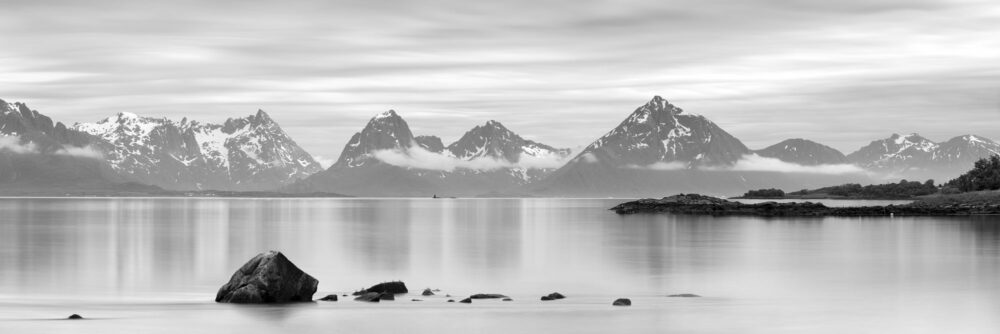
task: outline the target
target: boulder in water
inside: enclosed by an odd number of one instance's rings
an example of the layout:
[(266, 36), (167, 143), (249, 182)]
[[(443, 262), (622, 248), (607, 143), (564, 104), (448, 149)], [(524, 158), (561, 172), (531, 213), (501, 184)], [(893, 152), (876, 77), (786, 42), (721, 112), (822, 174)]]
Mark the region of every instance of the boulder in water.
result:
[(507, 298), (507, 296), (500, 294), (475, 294), (471, 296), (468, 298), (475, 299), (496, 299)]
[(245, 264), (233, 274), (229, 282), (222, 286), (217, 293), (216, 302), (257, 304), (266, 303), (310, 302), (317, 288), (318, 280), (299, 269), (281, 253), (276, 251), (269, 251), (257, 255)]
[(423, 296), (431, 296), (435, 295), (433, 291), (429, 288), (426, 288), (422, 293)]
[(328, 295), (318, 300), (325, 301), (334, 301), (332, 302), (338, 301), (338, 296), (335, 294), (330, 294), (332, 295)]
[(82, 320), (83, 318), (83, 317), (77, 314), (72, 314), (66, 319), (73, 320)]
[(631, 306), (631, 300), (627, 298), (620, 298), (616, 300), (615, 300), (612, 305), (615, 306)]
[(462, 300), (461, 299), (460, 303), (464, 303), (471, 304), (472, 302), (472, 298), (467, 298)]
[(404, 282), (400, 281), (392, 281), (390, 282), (385, 282), (374, 285), (369, 288), (364, 290), (364, 292), (376, 292), (380, 293), (401, 294), (408, 293), (408, 290)]

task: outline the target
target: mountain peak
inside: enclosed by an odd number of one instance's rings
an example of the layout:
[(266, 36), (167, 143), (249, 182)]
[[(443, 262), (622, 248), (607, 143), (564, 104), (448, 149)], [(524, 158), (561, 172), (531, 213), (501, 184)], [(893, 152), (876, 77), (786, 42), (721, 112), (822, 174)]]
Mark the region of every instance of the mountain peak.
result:
[(396, 112), (395, 110), (391, 109), (390, 110), (380, 113), (373, 118), (373, 120), (376, 120), (388, 118), (399, 118), (399, 116)]

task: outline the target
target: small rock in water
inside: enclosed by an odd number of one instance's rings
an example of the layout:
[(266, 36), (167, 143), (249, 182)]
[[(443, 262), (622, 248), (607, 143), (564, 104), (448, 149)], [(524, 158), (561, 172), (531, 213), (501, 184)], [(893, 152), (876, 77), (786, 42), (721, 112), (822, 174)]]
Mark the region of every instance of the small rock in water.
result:
[(322, 301), (334, 301), (332, 302), (338, 301), (338, 296), (335, 294), (331, 294), (319, 299)]
[(250, 304), (300, 302), (311, 302), (319, 281), (299, 269), (281, 253), (276, 251), (271, 251), (259, 254), (247, 262), (233, 274), (229, 282), (223, 285), (218, 291), (215, 301), (225, 303), (246, 303)]
[(503, 301), (514, 301), (510, 298), (505, 298), (503, 299), (501, 300)]
[(452, 299), (447, 300), (448, 303), (452, 303), (456, 302)]
[(383, 292), (379, 297), (380, 300), (393, 301), (395, 300), (395, 298), (394, 294), (386, 292)]
[(75, 320), (82, 320), (83, 318), (83, 317), (77, 314), (72, 314), (66, 319)]
[(426, 288), (422, 293), (423, 296), (431, 296), (435, 295), (433, 291), (429, 288)]
[(423, 300), (417, 299), (411, 299), (411, 301), (415, 302), (419, 302)]
[(684, 294), (680, 294), (668, 295), (668, 297), (675, 297), (690, 298), (701, 297), (700, 295), (685, 293)]
[(367, 292), (375, 292), (397, 294), (401, 294), (408, 293), (408, 290), (404, 282), (400, 281), (393, 281), (389, 282), (385, 282), (377, 284), (365, 290)]
[(471, 296), (468, 298), (475, 299), (496, 299), (507, 298), (507, 296), (500, 294), (475, 294)]
[(472, 298), (467, 298), (462, 300), (461, 299), (460, 303), (472, 303)]
[(613, 302), (613, 306), (631, 306), (631, 300), (627, 298), (619, 298)]
[(553, 292), (548, 295), (541, 298), (542, 301), (547, 301), (554, 300), (563, 299), (566, 297), (560, 293), (557, 292)]
[(354, 299), (355, 301), (372, 302), (379, 302), (380, 300), (381, 293), (373, 292), (369, 292), (371, 293), (366, 293), (359, 296)]

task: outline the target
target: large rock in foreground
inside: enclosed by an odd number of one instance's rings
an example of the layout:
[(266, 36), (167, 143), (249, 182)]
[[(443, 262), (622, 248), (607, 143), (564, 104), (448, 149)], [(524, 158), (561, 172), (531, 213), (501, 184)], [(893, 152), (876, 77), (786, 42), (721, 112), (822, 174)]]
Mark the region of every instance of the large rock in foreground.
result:
[(270, 251), (257, 255), (235, 272), (230, 281), (221, 287), (217, 293), (216, 302), (257, 304), (266, 303), (310, 302), (317, 289), (318, 281), (298, 268), (282, 254), (276, 251)]

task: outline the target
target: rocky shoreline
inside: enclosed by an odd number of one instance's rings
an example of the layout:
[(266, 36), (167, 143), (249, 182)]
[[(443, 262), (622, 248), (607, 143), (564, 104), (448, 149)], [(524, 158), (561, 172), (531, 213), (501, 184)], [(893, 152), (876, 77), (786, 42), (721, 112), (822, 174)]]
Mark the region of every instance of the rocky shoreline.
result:
[(907, 204), (899, 205), (847, 207), (828, 207), (820, 203), (810, 202), (800, 202), (786, 203), (770, 202), (747, 204), (714, 197), (695, 194), (681, 194), (658, 199), (642, 199), (623, 203), (609, 209), (619, 214), (652, 213), (665, 213), (699, 215), (727, 216), (800, 217), (820, 217), (829, 216), (850, 217), (873, 216), (949, 216), (994, 215), (1000, 214), (1000, 201), (990, 200), (969, 200), (953, 201), (936, 199), (931, 201), (922, 200)]

